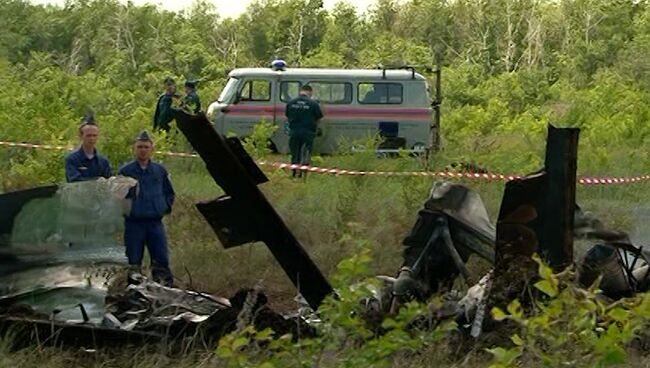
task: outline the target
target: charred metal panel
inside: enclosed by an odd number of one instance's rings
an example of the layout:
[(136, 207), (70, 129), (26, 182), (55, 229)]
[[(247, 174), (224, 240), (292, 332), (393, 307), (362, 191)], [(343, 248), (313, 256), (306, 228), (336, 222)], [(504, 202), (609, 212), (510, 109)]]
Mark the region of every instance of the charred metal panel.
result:
[(569, 128), (556, 128), (549, 125), (545, 167), (543, 172), (507, 182), (497, 224), (496, 261), (497, 275), (500, 267), (505, 266), (515, 257), (520, 255), (529, 257), (538, 252), (554, 269), (561, 270), (573, 262), (573, 231), (576, 206), (575, 201), (577, 158), (577, 150), (579, 129)]
[(269, 180), (248, 154), (242, 145), (240, 139), (233, 137), (229, 138), (226, 138), (226, 141), (231, 150), (250, 175), (257, 184), (261, 184), (269, 181)]
[(238, 203), (229, 196), (224, 196), (215, 200), (197, 203), (196, 207), (208, 222), (225, 248), (229, 248), (261, 240), (261, 237), (255, 225), (249, 222), (248, 211), (245, 207)]
[[(240, 208), (232, 221), (212, 218), (207, 220), (218, 235), (221, 231), (220, 238), (227, 238), (219, 226), (228, 223), (238, 232), (234, 238), (226, 239), (226, 243), (233, 245), (247, 239), (257, 239), (264, 242), (296, 287), (314, 309), (318, 307), (326, 296), (332, 293), (332, 287), (257, 186), (261, 182), (260, 171), (242, 147), (232, 141), (230, 143), (214, 129), (212, 125), (204, 115), (192, 116), (176, 110), (176, 121), (179, 128), (205, 163), (207, 169), (215, 181), (231, 199), (225, 204), (218, 202), (198, 206), (203, 214), (219, 214), (228, 206), (235, 204)], [(239, 232), (252, 229), (257, 230), (248, 237)]]
[(141, 346), (148, 343), (157, 343), (165, 340), (165, 336), (160, 334), (136, 331), (130, 331), (111, 328), (107, 328), (85, 324), (73, 324), (37, 319), (14, 317), (0, 316), (0, 336), (12, 335), (12, 347), (16, 349), (23, 348), (35, 343), (52, 346), (83, 346), (87, 348), (108, 347)]
[(576, 185), (577, 155), (579, 128), (556, 128), (549, 125), (545, 163), (546, 178), (545, 199), (542, 208), (544, 214), (542, 231), (539, 235), (541, 247), (540, 251), (550, 265), (558, 271), (573, 263), (573, 232), (576, 207)]
[(495, 267), (498, 275), (500, 269), (506, 268), (519, 256), (530, 257), (538, 251), (539, 243), (538, 235), (542, 228), (541, 223), (539, 205), (543, 192), (546, 180), (546, 174), (542, 173), (507, 182), (498, 217), (496, 243), (496, 258)]

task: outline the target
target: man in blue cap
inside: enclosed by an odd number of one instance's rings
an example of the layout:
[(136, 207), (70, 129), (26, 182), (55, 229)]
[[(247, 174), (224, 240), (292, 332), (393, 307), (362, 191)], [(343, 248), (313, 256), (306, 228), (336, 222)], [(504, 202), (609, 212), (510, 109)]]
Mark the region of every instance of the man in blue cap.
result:
[(176, 93), (176, 86), (175, 82), (171, 77), (167, 77), (164, 81), (165, 91), (158, 99), (153, 120), (155, 130), (163, 130), (168, 132), (171, 128), (170, 124), (173, 119), (172, 105), (175, 99), (180, 98)]
[(131, 200), (131, 210), (125, 221), (125, 228), (124, 239), (126, 247), (126, 254), (130, 265), (140, 267), (142, 263), (145, 244), (149, 252), (152, 269), (152, 276), (155, 281), (168, 286), (173, 286), (173, 278), (170, 268), (169, 254), (165, 231), (162, 221), (163, 216), (171, 212), (175, 194), (166, 169), (161, 165), (151, 160), (154, 144), (147, 131), (142, 131), (137, 137), (134, 145), (135, 159), (120, 168), (119, 174), (137, 179), (139, 184), (130, 190), (127, 198)]
[[(300, 88), (299, 96), (293, 99), (287, 103), (285, 114), (288, 120), (289, 130), (289, 146), (291, 154), (291, 164), (309, 165), (310, 161), (311, 153), (318, 128), (317, 123), (324, 116), (318, 103), (311, 98), (313, 92), (311, 86), (305, 85)], [(293, 169), (293, 176), (302, 176), (301, 171)]]
[(81, 146), (76, 150), (67, 155), (65, 159), (65, 167), (66, 181), (69, 182), (92, 180), (102, 177), (107, 178), (111, 177), (111, 167), (108, 160), (97, 152), (96, 147), (99, 135), (99, 129), (92, 115), (88, 115), (83, 118), (78, 130), (81, 142)]

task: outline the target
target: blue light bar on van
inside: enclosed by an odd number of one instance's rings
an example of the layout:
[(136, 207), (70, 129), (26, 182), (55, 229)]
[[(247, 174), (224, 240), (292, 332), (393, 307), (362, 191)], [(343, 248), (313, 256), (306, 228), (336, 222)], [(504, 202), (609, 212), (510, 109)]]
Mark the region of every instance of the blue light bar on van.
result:
[(283, 60), (279, 59), (275, 59), (271, 64), (271, 68), (276, 71), (282, 71), (286, 69), (287, 63)]

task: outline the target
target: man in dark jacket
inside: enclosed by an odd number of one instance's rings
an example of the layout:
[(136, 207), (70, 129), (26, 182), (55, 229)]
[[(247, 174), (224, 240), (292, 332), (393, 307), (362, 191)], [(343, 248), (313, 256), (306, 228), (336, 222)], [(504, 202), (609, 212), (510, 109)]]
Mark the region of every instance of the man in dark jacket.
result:
[(97, 152), (96, 146), (99, 135), (99, 129), (92, 116), (85, 116), (78, 129), (81, 142), (81, 146), (76, 150), (67, 155), (65, 159), (65, 167), (66, 181), (71, 182), (93, 180), (99, 177), (109, 178), (111, 175), (111, 167), (108, 160)]
[[(314, 140), (318, 129), (317, 123), (324, 116), (318, 103), (311, 98), (312, 94), (312, 89), (308, 84), (301, 87), (299, 96), (293, 99), (287, 103), (285, 113), (288, 120), (289, 128), (289, 146), (291, 154), (291, 164), (309, 165)], [(300, 170), (293, 170), (293, 176), (301, 176)]]
[(161, 165), (152, 161), (153, 142), (147, 132), (143, 131), (137, 136), (134, 148), (136, 159), (120, 168), (119, 174), (137, 179), (139, 184), (128, 193), (127, 198), (131, 200), (131, 210), (125, 221), (125, 228), (124, 239), (126, 247), (126, 254), (130, 265), (140, 267), (143, 259), (145, 243), (149, 252), (151, 263), (153, 280), (168, 286), (173, 286), (173, 278), (170, 268), (169, 255), (165, 231), (162, 221), (163, 216), (170, 213), (174, 202), (175, 194), (165, 168)]
[(176, 88), (175, 81), (171, 77), (167, 77), (164, 82), (165, 88), (165, 92), (158, 99), (153, 121), (155, 130), (163, 130), (168, 132), (171, 128), (170, 124), (173, 119), (172, 105), (174, 101), (174, 99), (179, 97), (176, 93)]
[(190, 114), (198, 114), (201, 110), (201, 106), (200, 99), (196, 91), (196, 86), (197, 82), (192, 80), (185, 81), (185, 95), (183, 98), (181, 108)]

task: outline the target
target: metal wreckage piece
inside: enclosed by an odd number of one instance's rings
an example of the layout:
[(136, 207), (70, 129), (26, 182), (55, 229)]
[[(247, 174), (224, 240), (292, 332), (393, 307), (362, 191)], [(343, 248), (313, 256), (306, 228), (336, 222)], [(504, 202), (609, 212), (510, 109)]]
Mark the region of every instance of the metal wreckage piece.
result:
[[(466, 268), (466, 263), (471, 255), (476, 255), (492, 264), (495, 258), (494, 247), (496, 229), (490, 221), (486, 208), (479, 194), (463, 185), (446, 182), (435, 182), (433, 187), (409, 234), (404, 238), (403, 264), (396, 278), (385, 276), (377, 276), (383, 283), (383, 287), (375, 289), (372, 296), (363, 301), (364, 317), (372, 324), (380, 325), (384, 316), (396, 313), (402, 304), (413, 299), (426, 303), (433, 295), (444, 295), (446, 300), (442, 308), (432, 311), (436, 320), (455, 318), (471, 321), (480, 303), (485, 299), (492, 279), (490, 272), (479, 280)], [(475, 283), (464, 296), (452, 289), (454, 281), (460, 275), (468, 286)]]
[[(545, 166), (543, 170), (506, 184), (496, 228), (490, 222), (485, 208), (478, 194), (460, 184), (436, 183), (422, 209), (413, 228), (404, 241), (404, 263), (396, 278), (379, 276), (384, 284), (383, 288), (375, 290), (373, 297), (364, 300), (366, 316), (370, 321), (380, 322), (383, 315), (395, 313), (401, 303), (414, 299), (425, 302), (434, 294), (443, 295), (446, 303), (432, 312), (438, 320), (456, 318), (471, 336), (477, 337), (481, 334), (487, 313), (493, 306), (505, 307), (514, 297), (526, 298), (525, 289), (537, 276), (537, 266), (531, 257), (537, 253), (557, 272), (574, 263), (573, 238), (595, 239), (599, 240), (578, 263), (577, 281), (585, 288), (602, 276), (600, 286), (606, 296), (617, 298), (650, 289), (650, 251), (631, 244), (626, 234), (606, 229), (597, 219), (581, 210), (575, 203), (578, 129), (559, 129), (549, 126)], [(494, 268), (485, 275), (462, 295), (450, 288), (459, 274), (469, 286), (475, 279), (464, 265), (472, 253), (493, 264)]]
[(0, 194), (1, 221), (0, 228), (0, 335), (11, 334), (15, 347), (35, 342), (54, 345), (74, 345), (88, 347), (112, 347), (144, 343), (167, 342), (171, 347), (212, 346), (219, 337), (238, 328), (240, 324), (254, 324), (259, 330), (270, 327), (279, 334), (291, 333), (307, 337), (314, 332), (306, 323), (299, 323), (300, 316), (285, 317), (270, 309), (261, 290), (242, 290), (229, 299), (195, 291), (164, 287), (135, 272), (127, 265), (123, 246), (114, 241), (114, 226), (122, 222), (124, 191), (134, 184), (129, 178), (115, 177), (105, 181), (74, 183)]
[(316, 265), (257, 186), (268, 180), (244, 149), (237, 138), (226, 138), (217, 132), (207, 118), (203, 115), (189, 115), (181, 111), (176, 111), (176, 120), (178, 127), (205, 163), (207, 169), (217, 185), (225, 191), (225, 195), (214, 200), (197, 204), (197, 208), (201, 212), (213, 229), (224, 247), (228, 248), (257, 241), (264, 242), (292, 282), (313, 309), (317, 309), (326, 296), (332, 294), (333, 289)]

